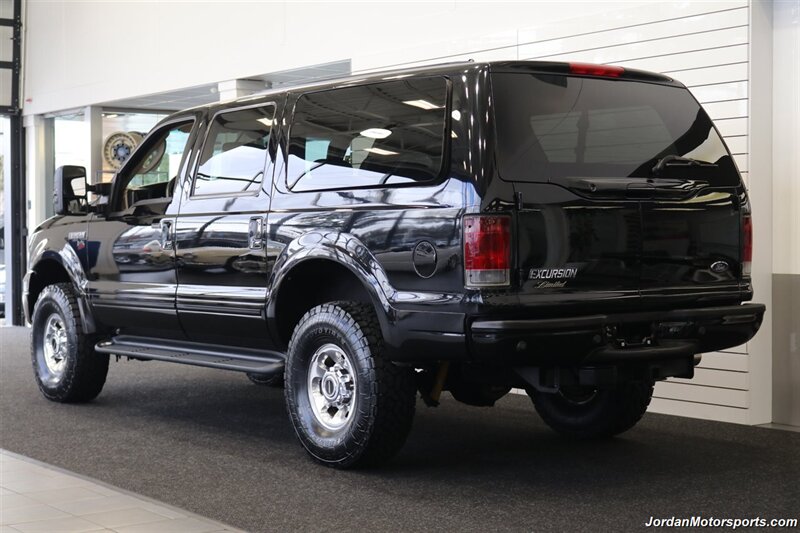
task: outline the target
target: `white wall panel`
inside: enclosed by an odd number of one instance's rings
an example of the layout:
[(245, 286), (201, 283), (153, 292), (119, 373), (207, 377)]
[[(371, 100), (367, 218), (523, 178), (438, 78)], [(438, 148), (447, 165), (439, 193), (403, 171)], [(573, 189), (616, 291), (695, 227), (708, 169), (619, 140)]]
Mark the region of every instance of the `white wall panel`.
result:
[(736, 100), (712, 103), (705, 103), (703, 106), (713, 120), (716, 120), (724, 118), (729, 118), (744, 117), (748, 116), (748, 103), (747, 99), (740, 99)]
[[(692, 20), (699, 17), (712, 18), (722, 13), (748, 7), (748, 0), (739, 0), (731, 1), (722, 0), (711, 2), (643, 2), (638, 4), (630, 3), (623, 9), (608, 6), (601, 17), (576, 15), (555, 25), (541, 24), (534, 26), (520, 23), (520, 42), (525, 43), (550, 39), (559, 39), (570, 36), (593, 34), (605, 34), (618, 30), (636, 29), (646, 26), (645, 31), (665, 25), (671, 25), (673, 32), (687, 24), (692, 24)], [(716, 28), (725, 26), (725, 22), (717, 22)], [(572, 13), (581, 13), (574, 9)]]
[(748, 140), (746, 134), (741, 136), (730, 136), (725, 138), (725, 142), (726, 142), (731, 153), (735, 155), (740, 154), (748, 154)]
[(680, 383), (673, 381), (658, 382), (656, 389), (655, 397), (669, 399), (678, 399), (685, 402), (689, 402), (741, 408), (747, 408), (749, 405), (749, 396), (748, 391), (701, 385)]
[(568, 37), (569, 24), (563, 24), (552, 32), (561, 31), (557, 37), (543, 38), (540, 30), (519, 30), (521, 57), (526, 55), (542, 57), (548, 54), (561, 54), (565, 52), (564, 41), (569, 40), (571, 47), (577, 50), (584, 50), (657, 41), (678, 36), (701, 36), (707, 32), (733, 28), (746, 28), (748, 24), (747, 11), (739, 8), (745, 7), (740, 3), (725, 10), (688, 16), (683, 15), (686, 11), (680, 10), (681, 16), (655, 22), (647, 22), (647, 18), (639, 18), (640, 22), (627, 25), (623, 27), (591, 31), (591, 26), (582, 25), (580, 29), (585, 30)]
[(743, 135), (747, 135), (748, 131), (748, 120), (745, 116), (744, 118), (738, 118), (718, 119), (715, 123), (721, 134), (725, 137)]
[(700, 103), (713, 102), (717, 102), (740, 99), (744, 99), (748, 97), (748, 83), (746, 80), (735, 82), (724, 82), (692, 87), (691, 90)]
[(664, 73), (681, 80), (687, 87), (691, 87), (705, 85), (713, 83), (732, 82), (746, 80), (748, 79), (748, 64), (745, 62), (731, 64), (713, 67), (708, 67), (680, 70)]
[(524, 47), (520, 52), (521, 57), (562, 61), (567, 60), (584, 60), (596, 63), (622, 63), (657, 57), (661, 58), (683, 53), (701, 50), (713, 50), (719, 47), (716, 43), (725, 42), (731, 45), (747, 43), (747, 26), (695, 34), (672, 36), (660, 39), (647, 39), (642, 41), (607, 47), (596, 44), (603, 43), (603, 39), (593, 38), (594, 47), (588, 48), (583, 48), (566, 39), (562, 41), (566, 46), (559, 53), (537, 54), (533, 47)]
[(744, 173), (748, 172), (749, 168), (748, 166), (749, 162), (748, 157), (745, 153), (741, 155), (734, 155), (734, 159), (740, 171)]
[[(748, 48), (747, 44), (734, 45), (717, 47), (682, 53), (678, 56), (672, 55), (660, 56), (638, 59), (630, 59), (625, 62), (629, 67), (641, 68), (661, 72), (673, 71), (677, 69), (683, 69), (700, 68), (729, 63), (748, 61)], [(680, 79), (676, 71), (675, 78)]]
[(701, 362), (697, 368), (724, 370), (743, 372), (748, 372), (750, 360), (746, 352), (742, 350), (738, 353), (733, 351), (717, 352), (712, 352), (703, 354)]
[(707, 386), (746, 391), (749, 387), (748, 372), (700, 368), (696, 368), (694, 377), (691, 380), (678, 378), (672, 378), (668, 381), (695, 386)]

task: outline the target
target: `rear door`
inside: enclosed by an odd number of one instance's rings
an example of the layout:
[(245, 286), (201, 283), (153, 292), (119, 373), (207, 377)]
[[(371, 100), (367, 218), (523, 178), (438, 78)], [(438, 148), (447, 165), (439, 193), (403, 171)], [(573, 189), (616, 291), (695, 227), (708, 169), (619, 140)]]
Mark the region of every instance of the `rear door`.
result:
[[(717, 300), (738, 292), (739, 210), (740, 179), (728, 152), (704, 111), (685, 88), (667, 82), (659, 83), (617, 78), (517, 71), (492, 73), (492, 80), (497, 138), (497, 166), (502, 179), (513, 182), (519, 205), (517, 231), (522, 303), (545, 303), (572, 312), (578, 304), (583, 312), (639, 304), (649, 307), (671, 304), (677, 300), (696, 301), (702, 295)], [(694, 163), (667, 156), (693, 158)]]
[[(700, 303), (739, 303), (739, 282), (742, 276), (741, 243), (743, 212), (746, 197), (738, 172), (727, 150), (703, 109), (673, 104), (672, 113), (675, 124), (683, 124), (685, 129), (673, 132), (675, 142), (652, 158), (663, 161), (647, 181), (646, 188), (639, 191), (642, 197), (643, 238), (641, 287), (643, 303), (647, 308), (670, 307)], [(693, 165), (664, 159), (670, 153), (677, 153), (696, 160), (714, 162), (714, 165)]]

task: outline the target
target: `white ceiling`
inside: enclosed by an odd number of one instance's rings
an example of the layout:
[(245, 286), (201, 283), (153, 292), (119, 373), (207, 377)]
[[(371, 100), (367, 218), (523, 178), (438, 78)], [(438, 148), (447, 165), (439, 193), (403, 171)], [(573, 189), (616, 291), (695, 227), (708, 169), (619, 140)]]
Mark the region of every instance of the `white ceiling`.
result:
[[(199, 105), (213, 103), (219, 101), (216, 82), (199, 86), (183, 88), (165, 92), (106, 102), (98, 104), (105, 108), (111, 108), (143, 110), (162, 110), (175, 111)], [(323, 79), (340, 77), (349, 75), (351, 71), (351, 60), (344, 60), (331, 63), (322, 64), (247, 77), (248, 79), (263, 82), (264, 90), (281, 86), (297, 85)]]

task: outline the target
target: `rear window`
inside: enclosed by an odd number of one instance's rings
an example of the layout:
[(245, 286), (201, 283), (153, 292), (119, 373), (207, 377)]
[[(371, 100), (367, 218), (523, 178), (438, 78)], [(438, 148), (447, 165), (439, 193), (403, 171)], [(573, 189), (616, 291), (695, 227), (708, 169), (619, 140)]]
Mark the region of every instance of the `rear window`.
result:
[(707, 115), (687, 90), (683, 88), (640, 82), (544, 74), (510, 73), (493, 73), (492, 84), (497, 140), (497, 157), (500, 175), (506, 180), (546, 182), (558, 177), (652, 177), (652, 168), (666, 155), (676, 155), (716, 164), (716, 167), (667, 167), (663, 173), (668, 175), (704, 179), (715, 185), (737, 185), (739, 177), (731, 158)]
[(416, 78), (315, 92), (302, 95), (297, 101), (290, 130), (287, 184), (292, 191), (302, 191), (384, 186), (435, 180), (439, 176), (443, 163), (446, 118), (447, 82), (443, 77)]

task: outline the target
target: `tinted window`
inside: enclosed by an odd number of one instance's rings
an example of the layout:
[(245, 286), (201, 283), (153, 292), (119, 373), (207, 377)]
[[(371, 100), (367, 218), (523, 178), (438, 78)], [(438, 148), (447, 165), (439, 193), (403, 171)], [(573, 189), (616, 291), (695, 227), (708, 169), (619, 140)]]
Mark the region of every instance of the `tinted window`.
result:
[(729, 154), (707, 115), (686, 89), (656, 84), (628, 81), (540, 74), (494, 73), (492, 79), (497, 135), (497, 151), (500, 174), (505, 179), (515, 181), (544, 181), (558, 177), (652, 177), (652, 169), (665, 155), (677, 155), (717, 164), (717, 167), (666, 167), (664, 174), (689, 173), (717, 184), (739, 184), (739, 178)]
[(200, 156), (193, 192), (194, 195), (213, 195), (257, 192), (263, 179), (274, 112), (274, 106), (267, 106), (221, 113), (214, 118)]
[(296, 191), (378, 186), (432, 180), (439, 176), (442, 165), (446, 108), (447, 83), (443, 78), (416, 78), (319, 92), (302, 95), (296, 105), (290, 132), (289, 158), (287, 179), (289, 188)]
[(158, 198), (168, 198), (172, 196), (180, 165), (193, 124), (192, 121), (171, 125), (153, 134), (147, 142), (149, 146), (144, 152), (135, 152), (136, 161), (132, 161), (133, 167), (126, 167), (119, 179), (120, 183), (124, 184), (120, 204), (117, 209), (123, 210), (142, 200), (148, 200)]

